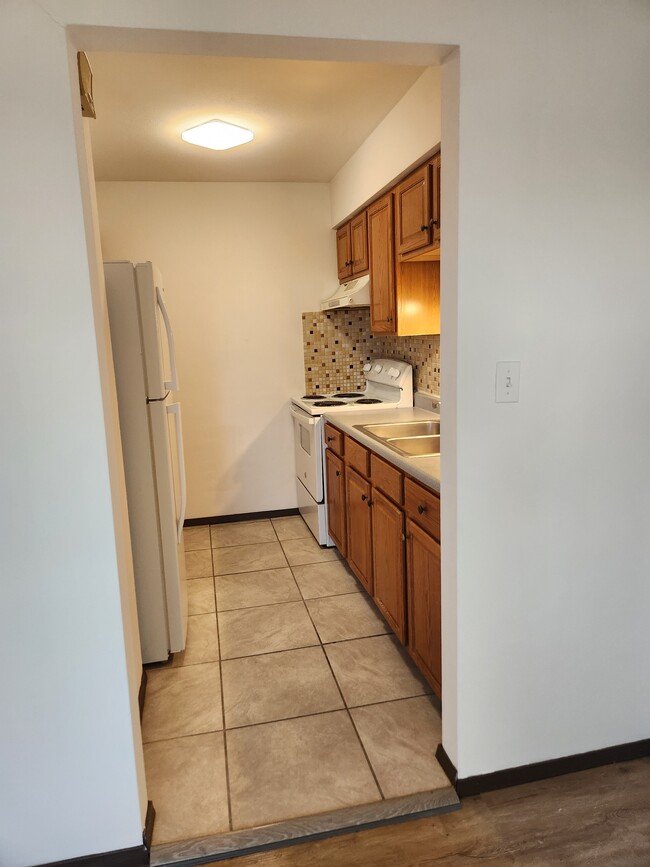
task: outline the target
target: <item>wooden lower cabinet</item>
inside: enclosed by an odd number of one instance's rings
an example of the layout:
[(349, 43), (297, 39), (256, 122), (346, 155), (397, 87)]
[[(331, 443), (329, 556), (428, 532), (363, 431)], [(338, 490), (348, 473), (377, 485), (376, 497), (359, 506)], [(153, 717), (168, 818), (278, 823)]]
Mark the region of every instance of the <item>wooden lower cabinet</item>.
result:
[[(328, 423), (326, 434), (327, 448), (325, 452), (329, 533), (352, 569), (437, 695), (442, 698), (441, 679), (441, 564), (440, 533), (440, 496), (407, 475)], [(332, 448), (338, 448), (344, 458), (335, 453)]]
[(356, 471), (348, 466), (346, 470), (347, 545), (347, 558), (350, 566), (370, 595), (373, 594), (372, 547), (371, 484)]
[(404, 512), (375, 488), (373, 492), (372, 521), (372, 538), (374, 573), (374, 600), (389, 624), (402, 643), (406, 644), (406, 593), (404, 543)]
[(326, 489), (328, 517), (328, 528), (329, 534), (343, 556), (347, 554), (346, 509), (344, 462), (328, 448), (325, 452), (326, 472)]
[(408, 652), (425, 676), (438, 696), (442, 698), (441, 683), (441, 551), (439, 542), (408, 518), (406, 522), (407, 557), (408, 635)]

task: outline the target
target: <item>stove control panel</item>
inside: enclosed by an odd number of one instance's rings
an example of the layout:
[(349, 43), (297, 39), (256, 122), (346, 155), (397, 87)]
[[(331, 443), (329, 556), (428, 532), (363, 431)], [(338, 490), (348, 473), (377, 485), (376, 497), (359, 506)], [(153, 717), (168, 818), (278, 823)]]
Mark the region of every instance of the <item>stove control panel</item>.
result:
[(373, 383), (379, 386), (404, 389), (405, 388), (412, 388), (412, 367), (407, 363), (397, 359), (383, 358), (376, 358), (364, 364), (364, 376), (368, 383)]

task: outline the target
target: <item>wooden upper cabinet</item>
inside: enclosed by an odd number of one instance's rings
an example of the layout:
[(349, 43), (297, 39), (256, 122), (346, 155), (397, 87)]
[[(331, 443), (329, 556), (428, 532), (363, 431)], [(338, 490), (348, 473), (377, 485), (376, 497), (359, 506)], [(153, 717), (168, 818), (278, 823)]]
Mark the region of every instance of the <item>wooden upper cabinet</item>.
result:
[(395, 334), (397, 329), (396, 310), (396, 292), (395, 279), (393, 194), (389, 193), (368, 207), (368, 228), (370, 291), (371, 301), (370, 308), (372, 333)]
[(369, 264), (368, 259), (367, 213), (368, 212), (364, 211), (350, 222), (351, 244), (351, 261), (352, 277), (368, 271)]
[(400, 255), (420, 248), (430, 243), (431, 237), (431, 167), (428, 163), (415, 171), (399, 184), (396, 191), (397, 207), (397, 250)]
[(441, 237), (441, 205), (440, 207), (441, 157), (439, 153), (431, 160), (432, 178), (432, 215), (433, 219), (432, 230), (432, 243), (439, 245)]
[(349, 222), (336, 231), (337, 259), (339, 281), (342, 282), (350, 278), (352, 273), (351, 246), (351, 228)]
[(441, 161), (440, 154), (437, 154), (398, 185), (396, 189), (397, 210), (396, 225), (396, 246), (399, 260), (435, 261), (440, 259), (440, 175)]
[(341, 283), (355, 277), (368, 272), (367, 211), (363, 212), (341, 227), (336, 232), (338, 277)]

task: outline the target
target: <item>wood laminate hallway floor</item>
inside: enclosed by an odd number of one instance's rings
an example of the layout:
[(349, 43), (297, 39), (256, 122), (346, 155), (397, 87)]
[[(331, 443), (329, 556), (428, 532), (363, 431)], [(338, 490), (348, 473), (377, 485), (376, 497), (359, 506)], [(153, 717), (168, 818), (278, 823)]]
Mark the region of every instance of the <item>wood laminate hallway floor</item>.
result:
[(488, 865), (498, 867), (646, 867), (650, 864), (650, 757), (607, 766), (464, 799), (461, 810), (453, 812), (240, 857), (228, 862), (234, 867), (410, 867)]
[(320, 548), (299, 516), (188, 528), (185, 537), (190, 614), (186, 649), (164, 666), (149, 669), (142, 727), (148, 792), (156, 810), (151, 864), (171, 863), (427, 811), (457, 806), (458, 800), (434, 754), (441, 737), (440, 709), (434, 695), (336, 550)]

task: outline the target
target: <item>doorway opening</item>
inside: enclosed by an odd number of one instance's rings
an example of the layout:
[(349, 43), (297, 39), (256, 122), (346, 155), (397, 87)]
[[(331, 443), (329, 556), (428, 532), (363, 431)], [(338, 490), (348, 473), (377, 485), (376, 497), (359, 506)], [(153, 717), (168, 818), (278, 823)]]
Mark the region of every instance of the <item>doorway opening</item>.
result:
[[(369, 598), (335, 550), (317, 546), (300, 516), (290, 515), (249, 521), (197, 525), (185, 529), (187, 579), (191, 605), (187, 649), (165, 665), (151, 669), (142, 723), (148, 792), (159, 814), (153, 836), (155, 861), (221, 852), (441, 808), (456, 802), (435, 760), (435, 742), (440, 742), (440, 707)], [(182, 209), (174, 209), (165, 224), (150, 194), (165, 196), (168, 191), (152, 189), (170, 182), (133, 179), (103, 180), (100, 174), (98, 201), (104, 258), (154, 259), (159, 248), (169, 248), (192, 222), (198, 185)], [(208, 295), (208, 310), (179, 292), (170, 308), (188, 323), (215, 316), (220, 294)], [(234, 489), (252, 468), (260, 475), (253, 448), (229, 472), (229, 483)], [(242, 407), (214, 376), (209, 384), (215, 404), (229, 412)], [(254, 487), (259, 507), (240, 511), (273, 512), (267, 500), (269, 484)], [(438, 62), (443, 50), (430, 46), (413, 46), (429, 64)], [(415, 744), (421, 754), (404, 781), (405, 752)], [(240, 342), (252, 344), (250, 333), (241, 329), (241, 314), (229, 328)], [(323, 250), (332, 242), (330, 227), (338, 219), (322, 216)], [(129, 223), (128, 212), (140, 215), (145, 207), (159, 222)], [(181, 287), (184, 263), (166, 268), (156, 262)], [(206, 221), (200, 244), (210, 245), (214, 216)], [(191, 181), (195, 184), (271, 183), (269, 181)], [(197, 505), (193, 519), (219, 514)], [(356, 46), (339, 43), (336, 53), (352, 53)], [(197, 339), (189, 325), (185, 333), (186, 347)], [(231, 199), (230, 223), (236, 222), (238, 204)], [(241, 507), (224, 505), (222, 514), (239, 514)], [(252, 245), (273, 256), (257, 236)], [(184, 378), (192, 382), (192, 366), (187, 360)], [(229, 348), (236, 362), (242, 358), (234, 343)], [(254, 319), (261, 319), (258, 303), (252, 302)], [(250, 253), (252, 239), (239, 227)], [(246, 380), (245, 386), (257, 390), (257, 381)], [(163, 806), (173, 790), (175, 802)], [(215, 201), (202, 202), (208, 212)]]

